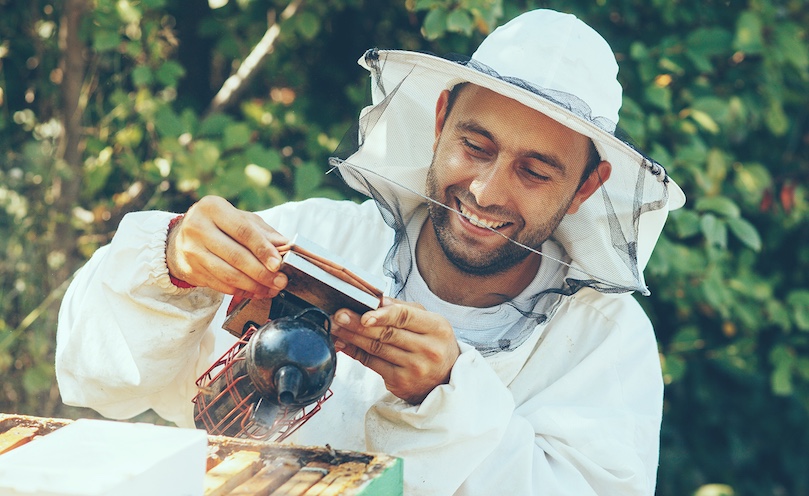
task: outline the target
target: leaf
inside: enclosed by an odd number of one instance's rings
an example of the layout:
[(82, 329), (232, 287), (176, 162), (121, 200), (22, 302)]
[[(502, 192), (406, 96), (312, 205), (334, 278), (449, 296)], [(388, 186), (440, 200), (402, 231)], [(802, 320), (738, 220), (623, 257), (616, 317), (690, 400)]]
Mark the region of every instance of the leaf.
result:
[(83, 193), (89, 197), (95, 196), (99, 190), (104, 187), (112, 171), (111, 160), (113, 150), (110, 145), (102, 150), (94, 157), (88, 158), (84, 165), (84, 173), (82, 182), (83, 186)]
[(798, 69), (805, 72), (809, 69), (809, 46), (807, 46), (805, 29), (793, 23), (786, 23), (778, 26), (775, 32), (775, 42), (786, 60)]
[(220, 158), (220, 152), (215, 143), (201, 140), (194, 142), (192, 152), (190, 158), (194, 167), (200, 172), (210, 172), (214, 170)]
[(765, 122), (772, 133), (776, 136), (783, 136), (789, 129), (789, 119), (785, 112), (782, 103), (777, 101), (772, 101), (770, 105), (765, 110)]
[(733, 45), (734, 49), (742, 52), (754, 54), (761, 53), (764, 47), (762, 32), (762, 23), (758, 14), (751, 11), (745, 11), (739, 16), (736, 27), (736, 31)]
[(93, 33), (93, 49), (99, 53), (113, 50), (117, 48), (121, 42), (121, 37), (117, 31), (100, 29)]
[(712, 134), (717, 134), (720, 132), (720, 128), (716, 122), (710, 115), (705, 112), (696, 109), (692, 109), (689, 115), (692, 119), (696, 121), (701, 127)]
[(220, 113), (214, 113), (203, 120), (199, 127), (198, 134), (205, 137), (214, 137), (222, 135), (227, 126), (233, 122), (233, 119), (226, 114)]
[(651, 157), (655, 159), (661, 164), (667, 167), (675, 161), (668, 149), (667, 149), (659, 143), (657, 142), (652, 145), (649, 151)]
[(251, 130), (247, 124), (241, 123), (228, 125), (224, 130), (222, 145), (225, 150), (242, 147), (250, 142), (251, 134)]
[(724, 484), (707, 484), (699, 487), (693, 496), (734, 496), (735, 492), (731, 486)]
[(709, 28), (700, 28), (693, 31), (686, 40), (685, 54), (694, 64), (699, 71), (704, 72), (712, 72), (714, 68), (711, 58), (731, 52), (731, 43), (733, 35), (725, 29), (716, 27)]
[(440, 6), (429, 11), (425, 17), (422, 26), (425, 38), (429, 40), (434, 40), (440, 37), (446, 32), (447, 20), (447, 11)]
[(185, 70), (178, 62), (170, 60), (165, 62), (159, 67), (155, 73), (157, 80), (166, 87), (176, 87), (178, 82), (185, 74)]
[(669, 87), (661, 87), (656, 85), (652, 85), (647, 87), (644, 93), (647, 102), (665, 111), (670, 111), (672, 106), (671, 98), (672, 99), (671, 91)]
[[(726, 313), (728, 304), (732, 302), (733, 298), (724, 280), (720, 276), (716, 269), (708, 269), (707, 274), (701, 283), (700, 288), (705, 302), (709, 304), (714, 309), (722, 313)], [(706, 272), (704, 267), (701, 272)]]
[(664, 382), (668, 384), (679, 381), (685, 374), (687, 369), (686, 362), (680, 355), (674, 354), (666, 354), (661, 364), (664, 377)]
[(717, 190), (721, 189), (720, 185), (722, 184), (726, 177), (728, 168), (728, 161), (723, 150), (716, 148), (712, 148), (708, 153), (706, 160), (706, 177), (717, 185), (713, 187)]
[(782, 331), (789, 331), (792, 326), (792, 320), (789, 313), (786, 308), (787, 307), (778, 300), (770, 299), (765, 304), (765, 311), (769, 318), (769, 321), (778, 326)]
[(275, 150), (271, 149), (267, 149), (258, 144), (254, 144), (245, 149), (245, 157), (248, 161), (264, 168), (270, 171), (277, 171), (281, 168), (282, 162), (281, 155)]
[(725, 223), (712, 214), (709, 213), (703, 216), (700, 223), (703, 234), (710, 245), (719, 247), (726, 248), (727, 244), (727, 228)]
[(691, 106), (691, 111), (699, 111), (708, 115), (711, 119), (720, 123), (727, 123), (729, 118), (729, 102), (721, 98), (713, 96), (696, 98)]
[(686, 326), (676, 333), (669, 346), (674, 351), (680, 352), (691, 351), (703, 348), (705, 344), (704, 340), (701, 337), (699, 328), (695, 326)]
[(754, 226), (746, 220), (740, 217), (736, 218), (728, 218), (727, 223), (728, 227), (733, 234), (748, 247), (757, 252), (761, 250), (762, 246), (762, 241), (758, 232)]
[(734, 185), (746, 200), (755, 205), (760, 203), (764, 190), (772, 185), (772, 177), (768, 169), (759, 163), (742, 163), (734, 165), (735, 178)]
[(630, 57), (635, 60), (645, 59), (649, 57), (649, 51), (645, 44), (639, 41), (633, 41), (630, 46)]
[(691, 32), (686, 39), (686, 55), (697, 55), (706, 59), (710, 57), (727, 54), (731, 51), (731, 44), (733, 35), (725, 29), (720, 27), (701, 27)]
[(684, 239), (692, 236), (700, 232), (700, 218), (699, 214), (692, 210), (680, 209), (671, 213), (672, 219), (676, 228), (677, 234), (679, 238)]
[(169, 106), (162, 106), (155, 114), (154, 124), (157, 131), (161, 136), (170, 137), (178, 137), (187, 131), (182, 121), (176, 113)]
[(129, 125), (115, 133), (114, 139), (116, 144), (126, 148), (135, 148), (140, 144), (143, 138), (143, 131), (141, 125)]
[(429, 10), (438, 7), (444, 3), (440, 0), (416, 0), (413, 8), (415, 12), (416, 11), (425, 10)]
[(685, 143), (676, 144), (675, 156), (679, 162), (686, 163), (690, 165), (697, 165), (702, 163), (706, 158), (709, 150), (704, 141), (698, 136), (695, 135), (690, 137)]
[(229, 199), (238, 198), (254, 185), (249, 182), (249, 178), (246, 177), (246, 168), (242, 166), (236, 166), (232, 163), (227, 165), (224, 171), (217, 173), (215, 177), (212, 181), (208, 181), (206, 185), (210, 187), (209, 192)]
[(673, 272), (684, 275), (691, 274), (700, 275), (704, 272), (706, 263), (705, 257), (701, 250), (693, 249), (680, 245), (674, 245), (677, 247), (672, 251), (674, 255), (667, 258), (673, 269)]
[(786, 396), (791, 395), (793, 391), (792, 376), (792, 371), (795, 360), (794, 354), (783, 346), (777, 346), (770, 352), (770, 360), (774, 367), (770, 377), (771, 387), (774, 394), (781, 396)]
[(455, 9), (447, 16), (446, 27), (448, 31), (462, 33), (468, 35), (472, 33), (474, 26), (473, 18), (465, 11), (460, 9)]
[(797, 361), (796, 366), (796, 371), (803, 380), (809, 382), (809, 358), (804, 357), (800, 357)]
[(154, 80), (153, 75), (151, 69), (147, 66), (141, 65), (134, 68), (131, 75), (132, 81), (135, 86), (147, 86), (151, 84)]
[(320, 31), (321, 26), (320, 19), (313, 12), (305, 11), (296, 15), (295, 29), (306, 39), (310, 40), (314, 39)]
[(799, 290), (794, 290), (789, 293), (786, 300), (788, 307), (797, 328), (803, 331), (809, 331), (809, 290), (801, 289)]
[(311, 192), (320, 186), (323, 180), (323, 172), (315, 163), (305, 163), (295, 168), (294, 182), (295, 192), (295, 198), (302, 199), (309, 197)]
[(712, 212), (720, 215), (726, 218), (738, 218), (740, 215), (740, 208), (730, 199), (723, 196), (713, 196), (709, 197), (702, 197), (696, 200), (695, 209), (700, 212)]

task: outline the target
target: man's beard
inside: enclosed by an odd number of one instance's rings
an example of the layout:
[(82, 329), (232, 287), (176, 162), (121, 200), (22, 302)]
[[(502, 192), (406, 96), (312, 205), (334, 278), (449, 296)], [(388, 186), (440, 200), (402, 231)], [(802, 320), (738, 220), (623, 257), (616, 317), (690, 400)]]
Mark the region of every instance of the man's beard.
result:
[[(489, 252), (476, 251), (454, 236), (451, 228), (450, 215), (457, 215), (454, 211), (432, 202), (428, 202), (428, 212), (439, 244), (448, 260), (458, 269), (467, 274), (477, 276), (488, 276), (503, 272), (524, 261), (531, 251), (510, 241)], [(573, 200), (572, 195), (567, 204), (560, 208), (544, 223), (530, 230), (524, 227), (513, 240), (534, 250), (539, 251), (543, 242), (548, 239), (561, 221)], [(470, 192), (458, 186), (451, 186), (443, 194), (440, 199), (434, 171), (435, 163), (433, 163), (428, 171), (427, 178), (427, 196), (456, 210), (455, 197), (461, 198), (482, 211), (488, 210), (478, 206)]]

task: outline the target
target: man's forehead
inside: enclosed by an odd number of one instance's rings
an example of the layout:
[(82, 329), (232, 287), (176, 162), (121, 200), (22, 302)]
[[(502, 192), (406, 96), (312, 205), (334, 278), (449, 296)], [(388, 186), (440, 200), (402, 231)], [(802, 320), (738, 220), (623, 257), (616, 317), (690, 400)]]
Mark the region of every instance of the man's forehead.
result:
[(536, 109), (508, 96), (496, 92), (488, 88), (471, 83), (463, 83), (456, 96), (457, 100), (453, 107), (459, 107), (455, 120), (456, 124), (468, 130), (475, 130), (488, 137), (502, 140), (507, 138), (500, 130), (489, 127), (490, 123), (497, 122), (505, 125), (510, 137), (526, 140), (528, 148), (535, 148), (543, 143), (552, 143), (564, 150), (563, 155), (575, 154), (586, 157), (589, 150), (589, 138), (573, 130)]
[(558, 126), (566, 130), (571, 133), (581, 134), (537, 109), (522, 102), (512, 97), (495, 91), (489, 88), (469, 82), (456, 84), (457, 92), (456, 99), (465, 105), (475, 107), (479, 107), (481, 103), (487, 101), (492, 102), (492, 105), (501, 109), (501, 114), (518, 109), (523, 112), (529, 114), (534, 114), (538, 120)]

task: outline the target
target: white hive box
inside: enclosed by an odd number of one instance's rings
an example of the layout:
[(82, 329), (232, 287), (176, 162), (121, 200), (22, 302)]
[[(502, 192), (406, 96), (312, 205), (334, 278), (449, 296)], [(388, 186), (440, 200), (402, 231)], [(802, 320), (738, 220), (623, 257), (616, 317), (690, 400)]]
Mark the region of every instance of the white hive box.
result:
[(151, 425), (87, 419), (80, 419), (0, 456), (0, 495), (19, 496), (83, 496), (202, 495), (206, 467), (207, 435), (204, 431)]

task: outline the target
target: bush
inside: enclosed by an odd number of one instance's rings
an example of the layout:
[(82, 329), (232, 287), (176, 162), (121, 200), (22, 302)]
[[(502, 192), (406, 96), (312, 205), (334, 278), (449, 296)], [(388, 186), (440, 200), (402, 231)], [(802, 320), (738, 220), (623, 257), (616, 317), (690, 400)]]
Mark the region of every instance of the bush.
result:
[[(806, 422), (809, 409), (809, 222), (806, 184), (809, 173), (809, 41), (809, 11), (801, 0), (531, 2), (526, 0), (445, 0), (290, 2), (245, 0), (197, 2), (193, 8), (179, 0), (69, 0), (57, 3), (0, 1), (0, 148), (0, 223), (5, 234), (0, 240), (0, 369), (5, 377), (0, 411), (71, 417), (96, 415), (61, 405), (53, 376), (55, 313), (69, 276), (98, 247), (106, 243), (125, 212), (150, 208), (183, 211), (203, 194), (223, 195), (244, 209), (262, 209), (292, 199), (317, 195), (342, 198), (353, 194), (324, 172), (327, 159), (367, 98), (366, 75), (354, 62), (369, 47), (468, 53), (493, 26), (529, 8), (544, 6), (574, 12), (602, 33), (617, 52), (625, 93), (620, 125), (680, 183), (690, 200), (685, 208), (673, 213), (646, 272), (653, 297), (639, 299), (655, 322), (667, 386), (658, 494), (809, 494)], [(258, 45), (275, 21), (281, 29), (261, 62), (229, 99), (216, 96), (222, 84)]]

